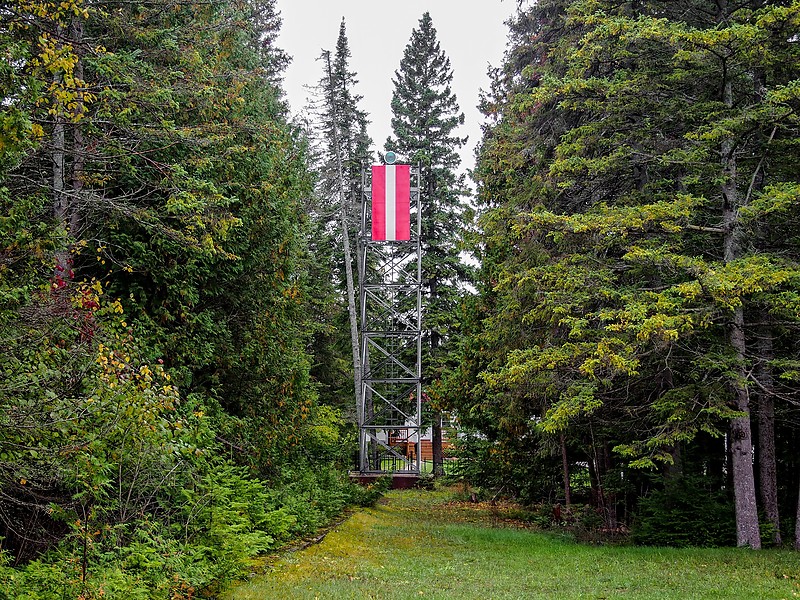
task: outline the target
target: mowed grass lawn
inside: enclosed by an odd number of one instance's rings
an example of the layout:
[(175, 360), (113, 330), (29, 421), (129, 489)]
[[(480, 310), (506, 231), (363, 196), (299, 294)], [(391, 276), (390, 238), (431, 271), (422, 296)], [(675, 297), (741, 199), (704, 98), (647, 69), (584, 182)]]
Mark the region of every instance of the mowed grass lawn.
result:
[(323, 541), (302, 551), (283, 555), (269, 567), (268, 573), (240, 586), (224, 597), (228, 600), (297, 599), (485, 599), (737, 599), (748, 600), (800, 598), (800, 554), (787, 551), (753, 551), (734, 549), (677, 549), (616, 546), (593, 546), (574, 543), (569, 537), (542, 533), (519, 527), (503, 518), (502, 510), (449, 501), (453, 494), (446, 491), (413, 491), (391, 491), (378, 507), (358, 512), (328, 534)]

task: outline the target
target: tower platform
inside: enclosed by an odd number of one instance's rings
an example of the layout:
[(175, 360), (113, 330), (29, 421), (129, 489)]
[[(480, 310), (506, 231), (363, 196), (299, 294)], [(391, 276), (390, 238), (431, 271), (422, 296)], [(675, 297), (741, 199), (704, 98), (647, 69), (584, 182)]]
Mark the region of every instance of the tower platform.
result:
[(378, 479), (382, 477), (390, 476), (392, 481), (391, 489), (409, 489), (414, 488), (420, 479), (420, 475), (416, 473), (361, 473), (357, 471), (351, 471), (349, 474), (350, 479), (357, 482), (362, 485), (366, 486), (372, 484)]

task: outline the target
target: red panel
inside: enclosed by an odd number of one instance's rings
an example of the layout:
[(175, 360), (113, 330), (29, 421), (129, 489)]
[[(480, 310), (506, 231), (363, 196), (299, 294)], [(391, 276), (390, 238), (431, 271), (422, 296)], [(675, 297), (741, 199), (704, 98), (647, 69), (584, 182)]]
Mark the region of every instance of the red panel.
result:
[(396, 165), (396, 216), (395, 220), (396, 226), (396, 240), (405, 241), (410, 240), (410, 165)]
[(386, 179), (385, 166), (379, 165), (372, 165), (372, 241), (386, 241), (386, 217), (385, 213), (386, 207), (385, 199), (386, 189), (385, 191)]

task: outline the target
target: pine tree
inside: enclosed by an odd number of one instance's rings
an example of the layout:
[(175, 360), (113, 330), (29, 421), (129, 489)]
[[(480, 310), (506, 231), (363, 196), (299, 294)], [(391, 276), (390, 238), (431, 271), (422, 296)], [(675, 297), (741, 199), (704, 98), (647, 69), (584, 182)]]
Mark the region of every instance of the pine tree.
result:
[[(219, 459), (219, 444), (238, 449), (237, 458), (263, 475), (273, 475), (302, 437), (315, 395), (309, 381), (306, 330), (302, 198), (312, 191), (302, 149), (286, 121), (286, 110), (275, 82), (285, 56), (269, 44), (278, 32), (273, 2), (216, 2), (194, 7), (161, 3), (15, 2), (1, 15), (0, 48), (14, 63), (0, 69), (0, 79), (13, 84), (2, 91), (0, 194), (0, 408), (11, 417), (0, 444), (5, 455), (9, 443), (32, 450), (9, 457), (0, 482), (5, 494), (16, 494), (21, 511), (0, 524), (6, 547), (36, 553), (67, 532), (52, 523), (53, 506), (70, 521), (72, 512), (135, 530), (135, 520), (177, 513), (175, 490), (203, 478), (201, 471)], [(188, 417), (196, 425), (182, 429)]]
[[(422, 239), (423, 327), (426, 331), (428, 354), (423, 360), (428, 366), (424, 375), (428, 383), (437, 378), (438, 364), (443, 354), (441, 347), (456, 327), (453, 321), (458, 306), (460, 285), (467, 279), (468, 270), (459, 256), (459, 244), (466, 207), (462, 199), (465, 193), (463, 177), (456, 172), (461, 162), (457, 151), (467, 140), (455, 135), (455, 130), (465, 121), (451, 87), (453, 76), (450, 61), (441, 47), (430, 14), (426, 11), (413, 31), (393, 80), (394, 88), (391, 105), (393, 116), (391, 121), (393, 136), (386, 140), (385, 149), (394, 151), (411, 162), (421, 165)], [(441, 415), (434, 406), (434, 471), (441, 475)]]
[[(531, 9), (522, 44), (509, 53), (509, 65), (495, 102), (486, 103), (497, 118), (484, 140), (478, 174), (484, 210), (484, 318), (478, 346), (482, 354), (476, 407), (505, 423), (508, 435), (521, 435), (529, 425), (554, 435), (566, 432), (578, 442), (590, 432), (591, 444), (587, 449), (594, 486), (602, 483), (604, 464), (649, 467), (666, 464), (679, 469), (681, 448), (697, 449), (706, 435), (720, 438), (729, 427), (739, 545), (760, 546), (751, 453), (750, 389), (760, 389), (778, 399), (774, 383), (780, 378), (787, 393), (797, 386), (791, 369), (796, 345), (785, 336), (799, 325), (788, 309), (797, 299), (797, 248), (785, 229), (797, 221), (798, 173), (789, 149), (797, 142), (796, 50), (787, 29), (798, 19), (797, 7), (774, 2), (710, 3), (611, 2), (550, 0)], [(771, 344), (770, 359), (754, 372), (754, 347), (766, 326), (781, 344)], [(708, 456), (709, 466), (723, 460)], [(765, 402), (765, 426), (771, 412)]]
[(370, 162), (372, 141), (367, 132), (370, 116), (358, 107), (363, 97), (355, 91), (359, 83), (357, 74), (350, 67), (351, 52), (346, 31), (346, 23), (344, 18), (340, 25), (335, 51), (331, 57), (329, 77), (325, 56), (329, 55), (325, 51), (321, 59), (326, 68), (317, 88), (318, 99), (314, 111), (318, 134), (311, 133), (316, 152), (316, 169), (320, 177), (318, 191), (322, 202), (337, 197), (340, 183), (337, 164), (334, 155), (334, 125), (342, 156), (345, 184), (344, 196), (348, 203), (348, 218), (354, 223), (360, 216), (360, 212), (356, 207), (360, 206), (361, 176), (363, 167)]
[[(318, 272), (318, 284), (338, 290), (337, 295), (344, 296), (348, 308), (346, 313), (330, 324), (330, 332), (344, 328), (342, 320), (348, 321), (351, 353), (350, 358), (341, 360), (342, 365), (352, 363), (346, 370), (353, 371), (355, 395), (360, 396), (360, 355), (357, 328), (357, 299), (354, 295), (358, 285), (355, 260), (358, 256), (357, 245), (362, 189), (362, 171), (371, 160), (372, 141), (367, 132), (368, 115), (358, 107), (362, 97), (355, 91), (358, 84), (357, 74), (350, 69), (351, 52), (346, 32), (346, 23), (344, 18), (340, 25), (335, 54), (323, 52), (324, 73), (318, 85), (318, 99), (314, 108), (316, 125), (309, 133), (314, 149), (314, 164), (319, 175), (313, 211), (316, 233), (313, 245), (318, 261), (329, 268)], [(353, 408), (353, 401), (346, 404)]]

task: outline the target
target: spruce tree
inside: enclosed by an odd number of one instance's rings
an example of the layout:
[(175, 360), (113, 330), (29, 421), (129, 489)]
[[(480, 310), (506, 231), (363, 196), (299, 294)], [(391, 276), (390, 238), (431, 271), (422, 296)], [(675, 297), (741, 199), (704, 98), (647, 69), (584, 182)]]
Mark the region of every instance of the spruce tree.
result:
[[(370, 161), (372, 141), (367, 132), (368, 114), (358, 106), (362, 98), (355, 90), (358, 83), (357, 74), (350, 69), (351, 52), (346, 32), (346, 23), (344, 18), (340, 25), (335, 54), (323, 51), (322, 60), (324, 72), (318, 86), (318, 97), (315, 109), (316, 133), (308, 131), (315, 150), (314, 162), (319, 175), (313, 212), (315, 234), (312, 246), (318, 265), (326, 265), (314, 276), (318, 284), (346, 298), (347, 313), (330, 314), (327, 330), (327, 341), (318, 336), (317, 352), (329, 352), (323, 345), (332, 342), (344, 345), (345, 322), (349, 320), (351, 358), (346, 358), (340, 348), (340, 372), (351, 371), (345, 365), (352, 363), (355, 393), (358, 399), (361, 385), (359, 371), (360, 356), (357, 329), (357, 307), (355, 293), (358, 285), (354, 257), (358, 256), (356, 247), (360, 212), (363, 167)], [(317, 368), (316, 373), (329, 380), (320, 382), (332, 389), (341, 375), (333, 373), (324, 374)]]
[(134, 535), (137, 518), (150, 524), (165, 514), (175, 517), (191, 503), (174, 492), (198, 484), (219, 460), (221, 444), (255, 472), (273, 477), (301, 440), (316, 395), (308, 380), (301, 198), (308, 196), (311, 182), (274, 82), (285, 56), (268, 45), (279, 29), (273, 0), (256, 4), (225, 2), (189, 7), (158, 2), (113, 4), (74, 2), (37, 7), (17, 1), (3, 18), (0, 46), (14, 58), (13, 69), (1, 68), (0, 81), (9, 82), (0, 105), (0, 249), (0, 256), (0, 412), (7, 416), (2, 443), (5, 464), (0, 487), (20, 510), (0, 523), (3, 548), (26, 560), (67, 534), (49, 515), (73, 520), (92, 512), (92, 527), (109, 531), (122, 524)]
[[(461, 161), (457, 150), (466, 142), (466, 138), (458, 137), (454, 131), (465, 121), (451, 87), (453, 73), (449, 59), (441, 47), (430, 14), (426, 11), (413, 31), (393, 80), (394, 88), (391, 105), (393, 115), (391, 123), (394, 136), (387, 139), (385, 149), (394, 151), (411, 162), (421, 165), (422, 242), (423, 324), (427, 339), (425, 345), (429, 352), (424, 361), (428, 366), (424, 375), (428, 383), (437, 377), (437, 363), (443, 355), (442, 343), (447, 340), (454, 326), (453, 320), (458, 305), (460, 285), (467, 279), (467, 269), (459, 256), (459, 243), (465, 212), (463, 176), (456, 173)], [(434, 472), (441, 474), (440, 412), (434, 411)]]
[(345, 184), (344, 195), (348, 203), (348, 217), (354, 224), (360, 214), (355, 208), (360, 204), (361, 174), (363, 166), (370, 162), (372, 141), (367, 132), (369, 121), (368, 114), (358, 107), (363, 97), (355, 91), (359, 82), (357, 74), (350, 67), (351, 52), (346, 30), (346, 22), (342, 18), (335, 51), (331, 57), (330, 78), (326, 68), (319, 84), (319, 106), (316, 112), (320, 135), (317, 144), (320, 179), (319, 193), (322, 198), (335, 199), (338, 193), (339, 179), (334, 149), (334, 134), (337, 134), (343, 166)]
[[(464, 413), (482, 413), (503, 426), (507, 441), (530, 436), (529, 427), (555, 436), (567, 432), (568, 443), (587, 456), (596, 497), (612, 522), (615, 500), (608, 487), (617, 468), (664, 466), (666, 476), (699, 474), (707, 486), (734, 493), (738, 545), (760, 546), (752, 461), (751, 411), (757, 398), (764, 432), (755, 449), (760, 465), (765, 513), (776, 524), (774, 469), (768, 469), (774, 400), (791, 397), (798, 383), (792, 365), (798, 348), (789, 333), (798, 331), (797, 313), (786, 310), (797, 299), (797, 246), (789, 230), (797, 224), (798, 171), (790, 148), (797, 143), (797, 50), (788, 31), (800, 13), (775, 2), (724, 3), (598, 2), (546, 0), (519, 18), (520, 44), (509, 53), (503, 83), (486, 107), (496, 120), (484, 139), (478, 172), (484, 238), (481, 329), (468, 346), (479, 386), (470, 387)], [(776, 452), (791, 453), (778, 434)], [(726, 460), (726, 442), (733, 458)]]

